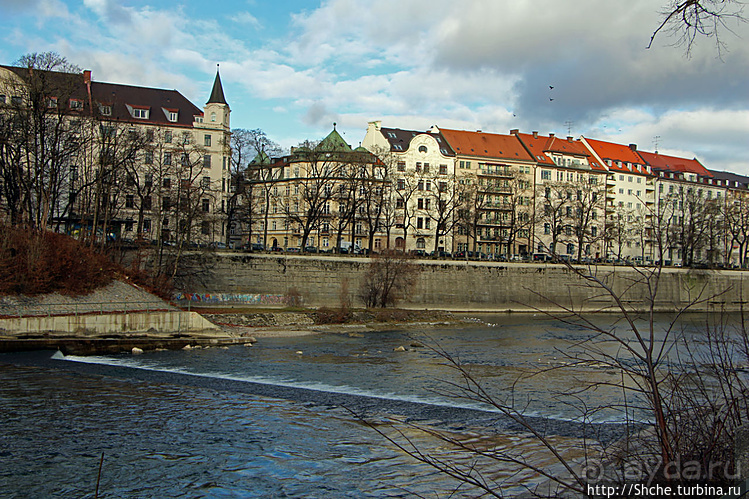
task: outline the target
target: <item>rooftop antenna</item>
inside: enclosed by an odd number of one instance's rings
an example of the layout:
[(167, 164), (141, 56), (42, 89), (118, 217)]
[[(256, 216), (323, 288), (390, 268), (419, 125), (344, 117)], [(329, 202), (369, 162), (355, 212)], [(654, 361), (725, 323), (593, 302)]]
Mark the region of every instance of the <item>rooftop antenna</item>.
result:
[(574, 123), (573, 121), (569, 120), (568, 120), (564, 123), (567, 128), (567, 136), (571, 136), (571, 129)]
[(658, 154), (659, 142), (661, 138), (661, 136), (659, 135), (655, 135), (654, 138), (655, 150), (655, 154)]

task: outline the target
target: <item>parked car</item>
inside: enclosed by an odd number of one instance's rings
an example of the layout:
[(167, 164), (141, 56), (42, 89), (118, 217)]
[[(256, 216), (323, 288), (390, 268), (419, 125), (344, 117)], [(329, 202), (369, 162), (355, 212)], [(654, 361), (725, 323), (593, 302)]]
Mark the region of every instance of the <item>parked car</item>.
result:
[(410, 254), (415, 257), (426, 257), (426, 251), (422, 249), (415, 249), (410, 251)]
[(432, 251), (429, 255), (433, 258), (451, 258), (452, 254), (448, 252), (443, 250), (439, 250), (437, 251)]
[(308, 246), (304, 248), (304, 252), (307, 253), (318, 253), (318, 249), (316, 247), (312, 246)]
[(288, 253), (299, 253), (301, 252), (301, 248), (297, 247), (290, 247), (285, 250)]

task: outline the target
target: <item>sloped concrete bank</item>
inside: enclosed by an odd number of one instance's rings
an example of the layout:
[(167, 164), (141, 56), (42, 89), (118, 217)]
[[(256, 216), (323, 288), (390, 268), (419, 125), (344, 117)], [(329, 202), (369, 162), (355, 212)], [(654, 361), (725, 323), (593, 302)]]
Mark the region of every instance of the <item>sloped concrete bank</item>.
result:
[[(446, 260), (419, 260), (421, 270), (414, 288), (398, 305), (404, 308), (432, 309), (454, 311), (494, 312), (547, 310), (558, 311), (567, 308), (583, 311), (614, 311), (614, 300), (600, 287), (592, 285), (562, 264), (507, 263)], [(279, 295), (300, 293), (305, 306), (339, 306), (343, 293), (356, 306), (362, 305), (357, 295), (370, 261), (366, 258), (330, 256), (218, 253), (214, 255), (194, 255), (196, 266), (210, 265), (211, 273), (200, 283), (184, 283), (184, 291), (192, 293), (274, 294)], [(667, 312), (694, 302), (693, 310), (739, 310), (749, 296), (749, 280), (745, 271), (682, 269), (663, 269), (657, 287), (656, 310)], [(652, 269), (635, 269), (627, 267), (600, 266), (590, 270), (617, 294), (628, 307), (645, 311), (650, 290), (644, 278)]]
[(187, 312), (174, 307), (157, 297), (126, 282), (116, 281), (109, 285), (84, 296), (68, 296), (56, 294), (37, 296), (0, 296), (0, 352), (45, 349), (60, 349), (65, 353), (84, 354), (132, 351), (134, 346), (142, 350), (160, 348), (182, 348), (187, 345), (196, 346), (224, 345), (247, 342), (242, 336), (229, 334), (195, 312)]

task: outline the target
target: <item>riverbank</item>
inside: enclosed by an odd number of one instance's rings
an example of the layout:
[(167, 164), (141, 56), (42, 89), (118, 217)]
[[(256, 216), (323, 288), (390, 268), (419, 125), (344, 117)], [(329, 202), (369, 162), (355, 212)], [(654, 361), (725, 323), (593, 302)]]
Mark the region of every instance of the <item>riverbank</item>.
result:
[(87, 355), (170, 349), (225, 347), (240, 344), (251, 345), (259, 338), (304, 336), (324, 333), (357, 334), (364, 331), (381, 330), (397, 327), (459, 322), (451, 313), (442, 311), (388, 309), (375, 311), (363, 310), (341, 311), (333, 309), (276, 309), (252, 307), (236, 307), (226, 308), (206, 307), (185, 311), (126, 281), (116, 281), (85, 295), (73, 296), (56, 293), (34, 296), (0, 296), (0, 352), (7, 352), (58, 349), (66, 354)]

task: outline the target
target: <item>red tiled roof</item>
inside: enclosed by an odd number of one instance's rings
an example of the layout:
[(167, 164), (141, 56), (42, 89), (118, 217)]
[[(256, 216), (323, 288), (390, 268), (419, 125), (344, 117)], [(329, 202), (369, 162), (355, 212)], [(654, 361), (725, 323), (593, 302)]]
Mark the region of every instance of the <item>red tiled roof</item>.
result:
[(445, 129), (440, 128), (440, 132), (445, 139), (456, 153), (461, 155), (512, 160), (536, 162), (537, 160), (528, 153), (516, 136), (510, 135), (505, 135), (481, 132), (475, 132)]
[(696, 158), (692, 159), (687, 159), (678, 157), (643, 151), (638, 151), (643, 160), (654, 169), (659, 170), (673, 172), (694, 173), (706, 177), (714, 176), (703, 166), (699, 162)]
[(516, 135), (527, 148), (539, 163), (548, 166), (557, 166), (546, 152), (554, 152), (571, 155), (584, 157), (588, 159), (589, 164), (592, 170), (603, 171), (607, 170), (593, 158), (587, 148), (578, 140), (573, 141), (557, 137), (553, 135), (547, 136), (536, 134), (517, 133)]
[(638, 174), (647, 174), (647, 171), (638, 172), (635, 167), (631, 170), (626, 167), (628, 163), (634, 165), (645, 165), (644, 160), (636, 153), (636, 147), (588, 138), (584, 138), (591, 150), (597, 154), (606, 164), (611, 172), (624, 172)]

